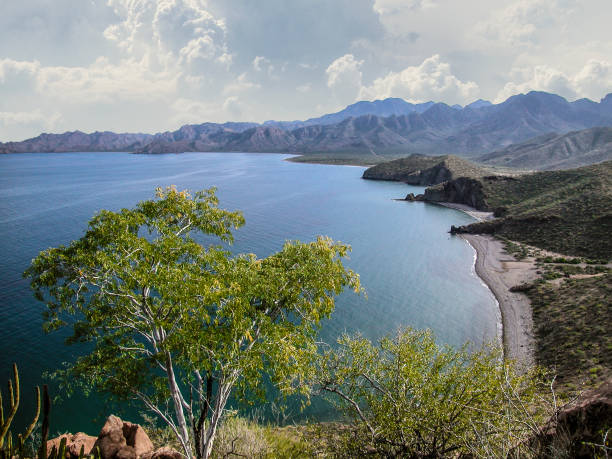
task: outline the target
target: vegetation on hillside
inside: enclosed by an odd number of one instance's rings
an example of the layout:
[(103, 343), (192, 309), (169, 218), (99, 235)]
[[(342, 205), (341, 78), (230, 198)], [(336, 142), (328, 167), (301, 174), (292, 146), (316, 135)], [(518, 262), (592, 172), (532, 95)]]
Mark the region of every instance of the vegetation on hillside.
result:
[(505, 239), (505, 250), (516, 258), (536, 264), (538, 277), (535, 281), (515, 286), (510, 290), (524, 292), (531, 300), (536, 345), (535, 354), (537, 363), (555, 375), (559, 390), (564, 391), (597, 385), (612, 376), (612, 335), (607, 324), (612, 323), (612, 268), (593, 260), (575, 257), (553, 255), (531, 246), (511, 241)]
[(491, 233), (517, 241), (560, 253), (606, 260), (612, 259), (612, 160), (604, 163), (571, 170), (543, 172), (523, 175), (518, 177), (485, 177), (480, 180), (487, 209), (494, 210), (499, 218), (493, 221), (471, 224), (460, 231), (475, 233)]
[(367, 179), (401, 181), (415, 185), (432, 185), (460, 177), (480, 177), (492, 174), (491, 170), (480, 167), (468, 161), (453, 155), (430, 156), (414, 154), (406, 157), (385, 162), (369, 168), (364, 173), (362, 177)]
[(571, 389), (585, 383), (591, 385), (601, 382), (612, 375), (612, 335), (609, 329), (612, 322), (612, 272), (609, 271), (581, 278), (580, 267), (570, 266), (564, 272), (576, 272), (578, 276), (571, 278), (563, 278), (558, 281), (541, 281), (525, 291), (531, 300), (537, 344), (535, 357), (539, 363), (548, 367), (558, 375), (558, 383)]

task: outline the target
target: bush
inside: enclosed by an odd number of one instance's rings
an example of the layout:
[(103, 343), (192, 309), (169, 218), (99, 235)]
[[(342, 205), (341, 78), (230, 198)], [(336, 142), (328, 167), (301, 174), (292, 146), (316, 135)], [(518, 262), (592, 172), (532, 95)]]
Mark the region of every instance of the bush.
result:
[(537, 433), (550, 414), (539, 396), (543, 381), (541, 373), (535, 369), (520, 375), (512, 364), (504, 361), (500, 349), (487, 347), (472, 353), (465, 347), (457, 350), (447, 346), (437, 346), (431, 331), (401, 330), (394, 338), (383, 338), (376, 345), (364, 338), (344, 336), (338, 342), (338, 348), (327, 351), (321, 359), (317, 385), (352, 421), (350, 428), (341, 435), (342, 441), (335, 442), (334, 456), (350, 457), (373, 454), (385, 457), (445, 457), (465, 454), (477, 457), (506, 457), (511, 453), (525, 454), (517, 445), (519, 441)]

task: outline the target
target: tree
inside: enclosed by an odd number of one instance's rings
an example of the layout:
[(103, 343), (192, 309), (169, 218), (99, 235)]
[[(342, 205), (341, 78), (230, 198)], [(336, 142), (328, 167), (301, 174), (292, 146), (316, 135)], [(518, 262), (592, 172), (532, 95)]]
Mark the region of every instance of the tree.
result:
[(541, 427), (550, 416), (551, 410), (541, 397), (542, 379), (538, 369), (522, 374), (517, 373), (511, 363), (504, 361), (499, 350), (486, 348), (477, 352), (437, 345), (431, 331), (399, 330), (395, 338), (383, 337), (377, 345), (362, 337), (341, 336), (337, 348), (327, 350), (321, 357), (315, 384), (354, 421), (350, 430), (343, 432), (344, 442), (327, 442), (338, 447), (337, 455), (355, 457), (374, 453), (383, 457), (431, 458), (448, 457), (524, 457), (530, 447), (524, 440), (541, 434)]
[(232, 230), (245, 223), (241, 213), (219, 209), (214, 188), (193, 195), (171, 188), (157, 190), (156, 199), (141, 202), (134, 208), (114, 212), (103, 210), (92, 219), (85, 235), (70, 244), (41, 252), (24, 275), (29, 277), (37, 298), (46, 302), (46, 331), (66, 326), (73, 328), (69, 343), (92, 342), (94, 351), (77, 359), (68, 369), (68, 377), (89, 381), (95, 388), (121, 397), (138, 399), (171, 427), (188, 458), (209, 456), (224, 409), (232, 392), (263, 394), (262, 375), (266, 372), (283, 393), (309, 390), (301, 382), (311, 374), (309, 363), (316, 352), (315, 335), (321, 320), (329, 316), (334, 308), (334, 296), (348, 286), (359, 291), (359, 277), (343, 266), (341, 259), (347, 255), (349, 247), (322, 237), (311, 243), (287, 242), (279, 252), (260, 260), (251, 254), (234, 256), (217, 246), (204, 247), (191, 237), (195, 233), (216, 236), (222, 241), (232, 242)]

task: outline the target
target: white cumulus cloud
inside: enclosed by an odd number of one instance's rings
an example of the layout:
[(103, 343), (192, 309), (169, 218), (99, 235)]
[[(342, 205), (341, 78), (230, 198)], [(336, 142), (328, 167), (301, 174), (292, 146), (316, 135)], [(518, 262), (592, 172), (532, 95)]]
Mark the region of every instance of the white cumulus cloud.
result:
[(472, 81), (462, 81), (453, 74), (449, 64), (442, 61), (439, 55), (434, 55), (424, 60), (419, 66), (410, 66), (398, 72), (389, 72), (386, 76), (376, 79), (371, 85), (362, 87), (360, 93), (360, 98), (371, 99), (380, 99), (390, 97), (401, 97), (413, 102), (421, 102), (429, 100), (442, 101), (449, 103), (463, 103), (471, 101), (478, 93), (478, 85)]
[(520, 82), (511, 81), (506, 84), (496, 97), (496, 101), (500, 102), (517, 93), (524, 93), (534, 90), (556, 93), (570, 99), (585, 97), (595, 100), (612, 91), (612, 62), (590, 59), (582, 69), (571, 75), (551, 66), (541, 65), (536, 66), (532, 69), (514, 69), (513, 74), (520, 78)]
[(215, 62), (226, 64), (231, 62), (226, 43), (226, 26), (224, 20), (215, 18), (206, 8), (206, 3), (200, 0), (108, 0), (108, 4), (120, 18), (119, 22), (108, 27), (104, 32), (105, 37), (114, 42), (130, 56), (139, 59), (146, 55), (151, 64), (167, 67), (179, 65), (192, 66), (198, 63)]
[(485, 38), (487, 42), (502, 46), (529, 46), (537, 43), (539, 34), (564, 22), (564, 19), (570, 15), (577, 0), (519, 0), (508, 3), (503, 9), (493, 11), (489, 18), (475, 25), (476, 32)]

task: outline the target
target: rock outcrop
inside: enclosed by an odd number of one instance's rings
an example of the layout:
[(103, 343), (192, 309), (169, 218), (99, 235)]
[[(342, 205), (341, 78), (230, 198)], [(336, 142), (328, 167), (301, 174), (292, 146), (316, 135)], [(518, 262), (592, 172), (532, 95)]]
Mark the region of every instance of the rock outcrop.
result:
[(148, 453), (152, 452), (154, 447), (151, 441), (141, 426), (128, 422), (124, 422), (118, 416), (110, 415), (100, 432), (94, 448), (99, 447), (102, 459), (134, 459)]
[(64, 434), (47, 442), (47, 451), (49, 455), (54, 447), (58, 449), (63, 438), (66, 438), (66, 457), (74, 458), (78, 458), (82, 447), (85, 455), (90, 454), (97, 439), (96, 437), (88, 435), (82, 432), (74, 434)]
[[(180, 454), (166, 447), (154, 452), (154, 446), (143, 428), (137, 424), (122, 421), (118, 416), (110, 415), (97, 438), (83, 433), (65, 434), (48, 441), (47, 446), (48, 455), (54, 447), (58, 448), (62, 439), (66, 437), (66, 457), (73, 459), (78, 458), (82, 447), (85, 455), (93, 454), (96, 448), (99, 448), (102, 459), (135, 459), (143, 457), (150, 459), (180, 459)], [(179, 456), (172, 456), (175, 452)]]
[[(561, 409), (560, 413), (545, 426), (543, 434), (532, 439), (531, 443), (541, 451), (549, 451), (554, 453), (556, 449), (570, 454), (564, 457), (583, 459), (595, 457), (603, 457), (604, 448), (596, 445), (602, 445), (606, 429), (610, 429), (612, 420), (612, 380), (609, 380), (597, 389), (586, 392), (575, 402)], [(610, 449), (610, 438), (608, 438), (607, 448)]]
[(422, 186), (428, 186), (435, 185), (461, 177), (480, 177), (491, 174), (485, 169), (481, 168), (470, 162), (452, 155), (436, 156), (428, 156), (416, 154), (407, 157), (382, 163), (371, 167), (364, 171), (362, 179), (400, 181), (411, 185)]

